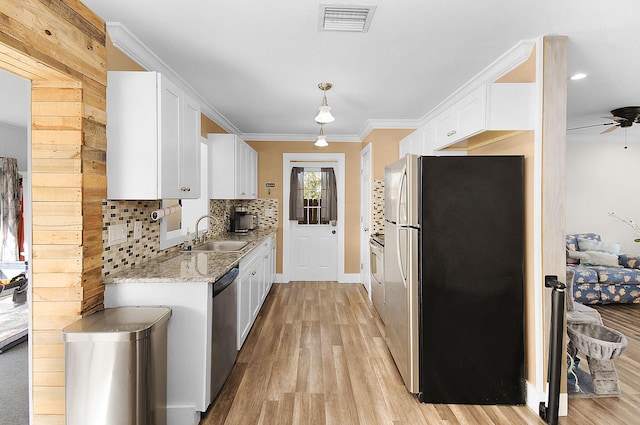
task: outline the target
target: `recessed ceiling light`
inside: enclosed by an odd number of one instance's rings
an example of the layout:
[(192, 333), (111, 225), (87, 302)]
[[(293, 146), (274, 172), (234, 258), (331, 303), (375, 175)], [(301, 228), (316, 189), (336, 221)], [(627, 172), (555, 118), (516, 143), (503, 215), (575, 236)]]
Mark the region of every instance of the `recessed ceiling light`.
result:
[(587, 77), (587, 74), (585, 73), (575, 73), (577, 74), (573, 74), (570, 78), (570, 80), (579, 80), (583, 79)]

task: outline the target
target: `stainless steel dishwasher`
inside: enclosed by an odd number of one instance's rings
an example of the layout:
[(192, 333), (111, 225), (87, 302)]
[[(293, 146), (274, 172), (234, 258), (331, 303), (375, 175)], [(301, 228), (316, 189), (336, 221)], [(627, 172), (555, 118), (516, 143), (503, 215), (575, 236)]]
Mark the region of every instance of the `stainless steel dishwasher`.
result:
[(213, 401), (224, 384), (234, 365), (237, 357), (237, 285), (238, 267), (232, 269), (214, 283), (213, 290), (212, 339), (211, 362), (211, 401)]

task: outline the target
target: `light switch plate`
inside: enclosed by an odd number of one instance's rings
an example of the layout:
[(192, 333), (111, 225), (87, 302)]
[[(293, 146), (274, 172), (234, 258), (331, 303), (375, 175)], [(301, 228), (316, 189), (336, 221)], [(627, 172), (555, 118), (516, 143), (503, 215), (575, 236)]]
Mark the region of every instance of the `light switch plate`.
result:
[(269, 208), (265, 209), (265, 217), (273, 217), (273, 210), (272, 208)]
[(141, 221), (136, 221), (134, 224), (134, 228), (133, 235), (134, 239), (141, 239), (142, 237), (142, 232), (143, 226)]
[(108, 246), (109, 246), (126, 242), (127, 238), (127, 224), (120, 224), (118, 225), (113, 225), (109, 226), (108, 235)]

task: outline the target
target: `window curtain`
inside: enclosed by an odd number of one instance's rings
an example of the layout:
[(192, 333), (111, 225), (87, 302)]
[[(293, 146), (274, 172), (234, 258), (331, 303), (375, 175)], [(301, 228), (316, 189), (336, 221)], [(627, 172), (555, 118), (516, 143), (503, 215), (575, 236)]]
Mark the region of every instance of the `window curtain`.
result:
[(299, 221), (304, 219), (304, 167), (293, 167), (291, 172), (290, 183), (289, 217), (289, 220)]
[(322, 223), (326, 223), (330, 221), (337, 220), (337, 194), (335, 173), (333, 168), (321, 168), (321, 219)]
[(0, 234), (2, 237), (2, 241), (0, 245), (0, 261), (19, 261), (20, 257), (19, 246), (19, 233), (21, 213), (21, 194), (17, 158), (2, 158), (0, 174), (0, 189), (1, 193), (0, 210), (1, 215), (0, 224)]

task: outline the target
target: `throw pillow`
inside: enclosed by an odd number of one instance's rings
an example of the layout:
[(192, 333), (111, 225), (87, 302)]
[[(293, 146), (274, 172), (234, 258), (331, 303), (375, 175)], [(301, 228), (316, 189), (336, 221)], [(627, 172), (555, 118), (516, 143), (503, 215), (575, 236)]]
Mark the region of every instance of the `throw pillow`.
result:
[(586, 251), (579, 251), (567, 250), (567, 254), (571, 259), (580, 260), (585, 260), (589, 258), (589, 257)]
[(580, 259), (580, 263), (584, 265), (604, 266), (609, 267), (622, 267), (618, 262), (618, 256), (610, 253), (598, 251), (586, 251), (581, 252), (582, 256)]
[(599, 241), (592, 239), (588, 239), (578, 238), (578, 244), (580, 251), (596, 251), (608, 253), (613, 254), (617, 256), (620, 250), (620, 244), (614, 243), (607, 243)]

